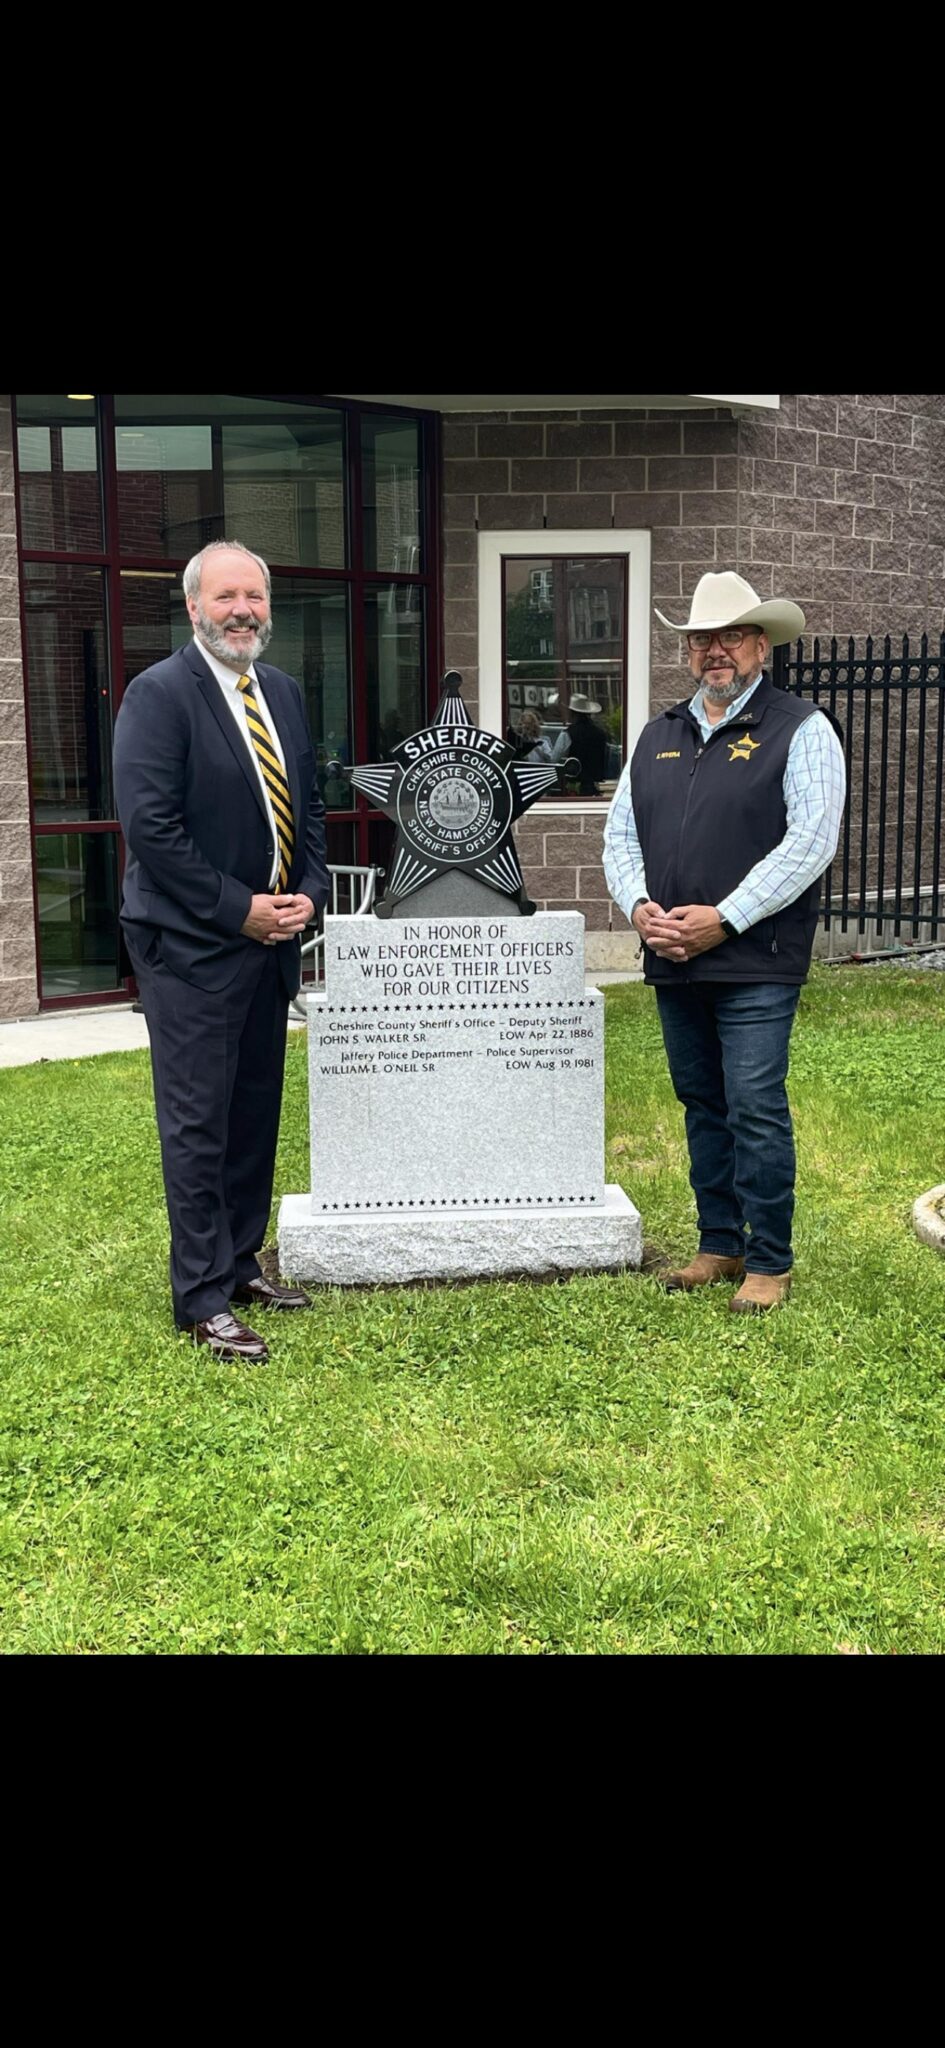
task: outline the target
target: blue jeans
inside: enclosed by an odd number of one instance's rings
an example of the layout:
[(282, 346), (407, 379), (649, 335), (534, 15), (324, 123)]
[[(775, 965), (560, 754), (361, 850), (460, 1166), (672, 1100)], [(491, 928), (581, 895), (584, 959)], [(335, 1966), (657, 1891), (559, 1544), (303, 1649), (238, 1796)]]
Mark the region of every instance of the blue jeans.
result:
[(725, 1256), (744, 1256), (749, 1272), (786, 1273), (793, 1264), (791, 1240), (796, 1162), (792, 1125), (785, 1087), (790, 1036), (800, 994), (799, 987), (781, 984), (704, 982), (681, 988), (656, 988), (663, 1037), (675, 1093), (684, 1106), (691, 1184), (696, 1198), (701, 1250)]

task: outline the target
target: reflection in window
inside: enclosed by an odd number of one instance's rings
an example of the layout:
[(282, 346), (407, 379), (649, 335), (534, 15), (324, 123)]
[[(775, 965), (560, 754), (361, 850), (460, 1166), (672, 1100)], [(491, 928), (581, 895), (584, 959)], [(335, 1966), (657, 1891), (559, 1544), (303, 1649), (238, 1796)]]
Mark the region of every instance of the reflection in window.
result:
[(112, 725), (104, 614), (104, 573), (96, 569), (29, 563), (24, 565), (24, 583), (32, 787), (36, 819), (41, 821), (75, 819), (100, 820), (113, 816), (111, 769)]
[(100, 552), (103, 544), (102, 514), (94, 399), (69, 400), (65, 395), (16, 395), (17, 451), (20, 476), (20, 546), (39, 551)]
[(123, 556), (189, 558), (212, 539), (237, 538), (273, 565), (343, 567), (346, 561), (343, 423), (341, 413), (329, 408), (225, 396), (167, 397), (116, 397), (115, 449), (118, 480), (120, 545)]
[(346, 563), (342, 466), (342, 431), (340, 414), (312, 411), (306, 420), (282, 425), (226, 427), (222, 437), (223, 479), (227, 532), (255, 532), (253, 546), (268, 562), (286, 565), (337, 567)]
[(124, 677), (125, 685), (145, 669), (164, 659), (191, 639), (192, 631), (178, 572), (144, 572), (122, 571), (120, 579), (125, 670)]
[(43, 999), (110, 991), (120, 986), (119, 958), (117, 836), (114, 832), (39, 835), (35, 840), (42, 990)]
[(367, 593), (365, 600), (365, 642), (368, 724), (368, 760), (386, 759), (398, 744), (424, 724), (422, 676), (423, 672), (423, 640), (420, 590), (394, 585)]
[(365, 415), (362, 420), (364, 562), (368, 570), (388, 571), (397, 574), (416, 574), (422, 571), (420, 516), (420, 427), (417, 421)]
[(353, 762), (352, 744), (348, 594), (345, 585), (307, 579), (279, 577), (273, 582), (272, 599), (273, 636), (264, 658), (291, 674), (301, 683), (316, 754), (316, 773), (321, 794), (327, 809), (353, 809), (352, 791), (339, 769)]
[(592, 640), (610, 640), (618, 638), (611, 610), (611, 594), (605, 585), (592, 586), (585, 584), (569, 592), (569, 629), (572, 642), (586, 643)]
[(623, 765), (626, 670), (626, 609), (627, 563), (624, 557), (600, 557), (589, 560), (564, 557), (512, 557), (504, 561), (505, 716), (507, 737), (522, 751), (558, 767), (558, 795), (595, 798), (611, 796)]

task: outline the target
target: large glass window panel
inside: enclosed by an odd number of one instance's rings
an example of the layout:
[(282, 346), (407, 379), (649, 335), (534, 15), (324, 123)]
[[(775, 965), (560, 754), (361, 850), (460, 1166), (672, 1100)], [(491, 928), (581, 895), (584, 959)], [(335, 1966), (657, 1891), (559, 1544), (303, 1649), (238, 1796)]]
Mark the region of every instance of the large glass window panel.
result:
[(33, 801), (36, 821), (99, 820), (113, 817), (111, 750), (112, 721), (105, 622), (105, 579), (103, 570), (27, 562), (23, 568)]
[(361, 420), (363, 529), (365, 569), (415, 575), (423, 570), (423, 537), (421, 532), (420, 445), (421, 424), (416, 420), (364, 415)]
[(268, 561), (285, 566), (342, 567), (346, 563), (342, 414), (314, 409), (291, 421), (225, 426), (221, 434), (226, 533), (237, 535)]
[(418, 587), (391, 585), (367, 592), (365, 599), (365, 656), (368, 726), (368, 761), (387, 758), (395, 746), (425, 723), (423, 696), (423, 593)]
[(179, 572), (150, 572), (122, 571), (120, 578), (125, 685), (145, 669), (165, 658), (192, 639), (192, 628), (182, 590)]
[(16, 395), (17, 448), (20, 477), (20, 545), (27, 550), (84, 553), (103, 551), (102, 499), (95, 401), (90, 397), (70, 399), (65, 395)]
[(523, 748), (530, 739), (534, 758), (548, 760), (559, 768), (559, 796), (604, 797), (612, 796), (624, 762), (624, 707), (626, 691), (626, 560), (620, 556), (588, 558), (539, 555), (506, 559), (504, 566), (505, 715), (507, 731)]
[(287, 566), (342, 567), (347, 563), (343, 415), (336, 409), (225, 395), (167, 396), (145, 394), (115, 397), (120, 546), (123, 556), (188, 558), (213, 539), (238, 539), (271, 563)]
[(321, 794), (327, 809), (353, 809), (355, 802), (349, 785), (339, 772), (340, 765), (354, 763), (351, 707), (348, 592), (345, 585), (299, 578), (277, 577), (272, 586), (273, 636), (264, 658), (294, 676), (301, 684), (316, 754), (316, 771)]
[(114, 832), (37, 835), (35, 840), (42, 988), (42, 999), (112, 991), (120, 985), (117, 838)]

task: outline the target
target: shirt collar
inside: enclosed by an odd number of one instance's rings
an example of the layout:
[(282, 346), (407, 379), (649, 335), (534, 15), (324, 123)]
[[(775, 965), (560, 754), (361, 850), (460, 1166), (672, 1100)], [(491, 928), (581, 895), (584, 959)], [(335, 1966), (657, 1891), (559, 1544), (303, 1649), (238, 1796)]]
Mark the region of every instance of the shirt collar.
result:
[[(726, 707), (722, 719), (715, 721), (715, 727), (736, 718), (763, 679), (763, 670), (754, 681), (735, 699)], [(689, 709), (697, 719), (707, 718), (704, 707), (704, 699), (703, 686), (700, 685), (689, 702)]]
[(253, 663), (248, 664), (243, 670), (237, 671), (225, 664), (214, 655), (195, 634), (194, 643), (202, 657), (218, 680), (224, 686), (236, 692), (241, 675), (248, 675), (255, 687), (257, 680)]

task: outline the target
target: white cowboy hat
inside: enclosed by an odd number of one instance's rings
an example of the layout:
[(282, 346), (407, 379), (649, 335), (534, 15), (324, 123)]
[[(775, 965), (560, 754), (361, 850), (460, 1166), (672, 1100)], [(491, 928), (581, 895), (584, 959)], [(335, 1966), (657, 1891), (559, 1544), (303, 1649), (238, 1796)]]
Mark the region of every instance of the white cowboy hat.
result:
[(682, 633), (699, 630), (716, 631), (735, 624), (756, 626), (765, 632), (772, 646), (781, 645), (800, 635), (805, 628), (805, 616), (799, 606), (789, 600), (776, 598), (763, 602), (751, 585), (734, 571), (704, 574), (697, 584), (692, 600), (689, 620), (681, 623), (670, 621), (654, 606), (658, 619), (671, 630)]
[(573, 693), (569, 700), (569, 711), (592, 715), (600, 712), (601, 708), (600, 704), (581, 693)]

